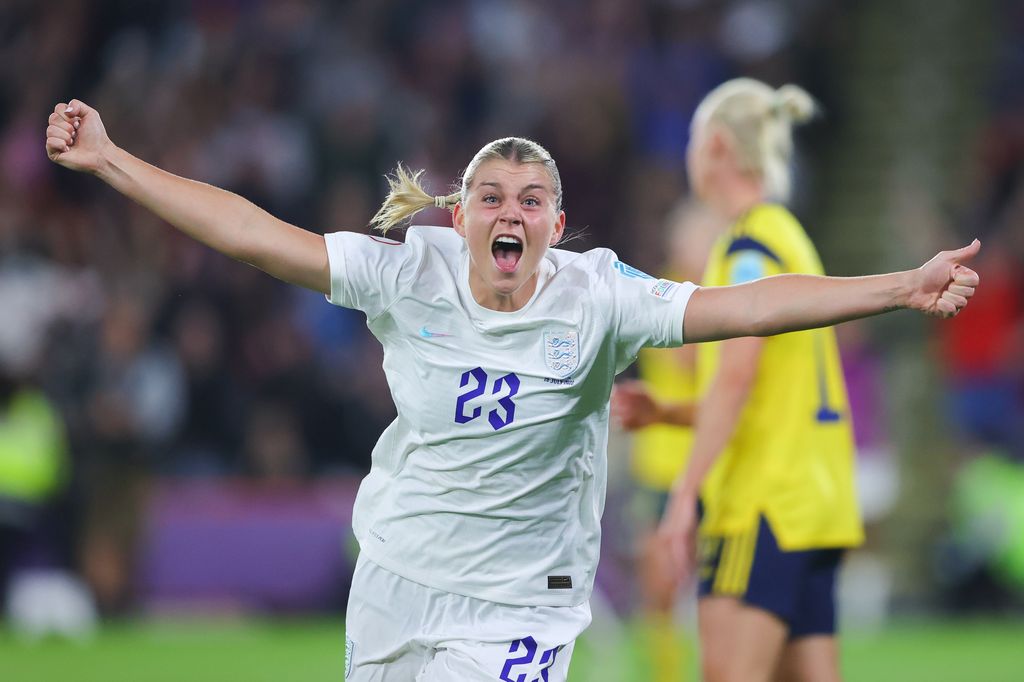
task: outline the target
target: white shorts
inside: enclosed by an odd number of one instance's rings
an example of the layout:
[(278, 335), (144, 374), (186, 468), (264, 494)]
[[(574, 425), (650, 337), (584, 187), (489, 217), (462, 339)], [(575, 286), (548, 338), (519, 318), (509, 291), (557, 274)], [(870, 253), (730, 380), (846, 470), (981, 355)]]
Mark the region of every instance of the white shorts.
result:
[(576, 637), (591, 623), (589, 603), (568, 607), (543, 606), (531, 607), (505, 605), (441, 591), (405, 579), (378, 566), (360, 555), (356, 565), (346, 614), (346, 681), (357, 682), (565, 682)]

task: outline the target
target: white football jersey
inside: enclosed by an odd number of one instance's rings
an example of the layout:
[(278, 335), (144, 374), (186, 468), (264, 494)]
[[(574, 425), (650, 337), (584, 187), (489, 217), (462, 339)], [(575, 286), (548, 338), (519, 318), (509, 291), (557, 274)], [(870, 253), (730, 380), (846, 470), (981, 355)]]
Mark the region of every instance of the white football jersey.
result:
[(384, 347), (383, 366), (398, 414), (374, 447), (370, 474), (360, 483), (352, 524), (362, 552), (375, 563), (414, 582), (458, 594), (512, 605), (575, 606), (587, 600), (592, 589), (600, 548), (600, 523), (605, 497), (609, 398), (614, 376), (630, 364), (642, 346), (681, 346), (684, 310), (695, 285), (655, 279), (619, 261), (612, 251), (598, 248), (582, 254), (551, 248), (542, 262), (535, 296), (518, 312), (497, 312), (478, 305), (468, 285), (469, 255), (463, 238), (447, 227), (411, 227), (404, 244), (369, 235), (341, 232), (326, 235), (331, 275), (330, 302), (365, 312), (368, 326)]

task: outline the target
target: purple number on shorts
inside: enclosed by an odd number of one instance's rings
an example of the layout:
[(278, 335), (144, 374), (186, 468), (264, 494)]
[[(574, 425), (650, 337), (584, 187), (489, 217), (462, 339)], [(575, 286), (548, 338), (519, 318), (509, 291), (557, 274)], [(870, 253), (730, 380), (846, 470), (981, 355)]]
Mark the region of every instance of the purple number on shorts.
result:
[(545, 651), (541, 656), (540, 663), (544, 667), (541, 671), (541, 682), (549, 682), (548, 670), (554, 666), (555, 660), (558, 652), (562, 649), (562, 645)]
[[(525, 654), (515, 658), (511, 657), (506, 660), (499, 679), (503, 682), (526, 682), (526, 674), (520, 674), (512, 679), (513, 667), (520, 665), (531, 665), (538, 650), (536, 640), (529, 636), (522, 639), (513, 641), (509, 650), (510, 654), (517, 653), (521, 647), (525, 647)], [(547, 650), (542, 653), (539, 663), (542, 667), (539, 678), (535, 678), (530, 682), (549, 682), (549, 669), (554, 665), (557, 654), (563, 647), (559, 646)]]
[(522, 639), (513, 641), (509, 650), (510, 654), (515, 653), (519, 650), (521, 646), (525, 648), (526, 653), (516, 658), (511, 657), (506, 660), (499, 679), (502, 682), (526, 682), (526, 674), (519, 674), (514, 680), (511, 676), (513, 667), (519, 665), (527, 665), (531, 664), (535, 656), (537, 649), (537, 644), (534, 638), (528, 636)]

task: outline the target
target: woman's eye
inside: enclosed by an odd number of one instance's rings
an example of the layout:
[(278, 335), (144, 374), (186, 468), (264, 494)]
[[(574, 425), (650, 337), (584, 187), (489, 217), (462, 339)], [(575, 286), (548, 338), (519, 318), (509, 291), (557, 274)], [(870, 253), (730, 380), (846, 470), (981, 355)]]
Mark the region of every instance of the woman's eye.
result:
[(497, 201), (497, 197), (493, 195), (487, 195), (483, 197), (483, 201), (486, 203), (496, 203)]
[(526, 199), (522, 202), (528, 206), (535, 207), (540, 205), (540, 202), (535, 198), (530, 197)]

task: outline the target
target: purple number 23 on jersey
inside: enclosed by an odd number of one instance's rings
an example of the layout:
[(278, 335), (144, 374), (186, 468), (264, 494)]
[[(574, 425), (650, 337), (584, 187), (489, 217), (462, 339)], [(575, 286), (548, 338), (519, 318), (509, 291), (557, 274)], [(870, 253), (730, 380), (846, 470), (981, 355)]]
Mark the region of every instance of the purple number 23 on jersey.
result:
[[(491, 393), (492, 397), (504, 393), (505, 394), (497, 398), (497, 407), (488, 412), (488, 421), (494, 430), (498, 430), (510, 424), (515, 418), (515, 403), (512, 399), (518, 392), (521, 384), (517, 374), (509, 373), (495, 379)], [(467, 414), (467, 403), (485, 394), (488, 381), (488, 376), (482, 368), (477, 367), (462, 373), (460, 381), (460, 389), (469, 386), (468, 390), (457, 397), (454, 422), (461, 424), (469, 423), (480, 416), (482, 409), (479, 405), (474, 407)]]

